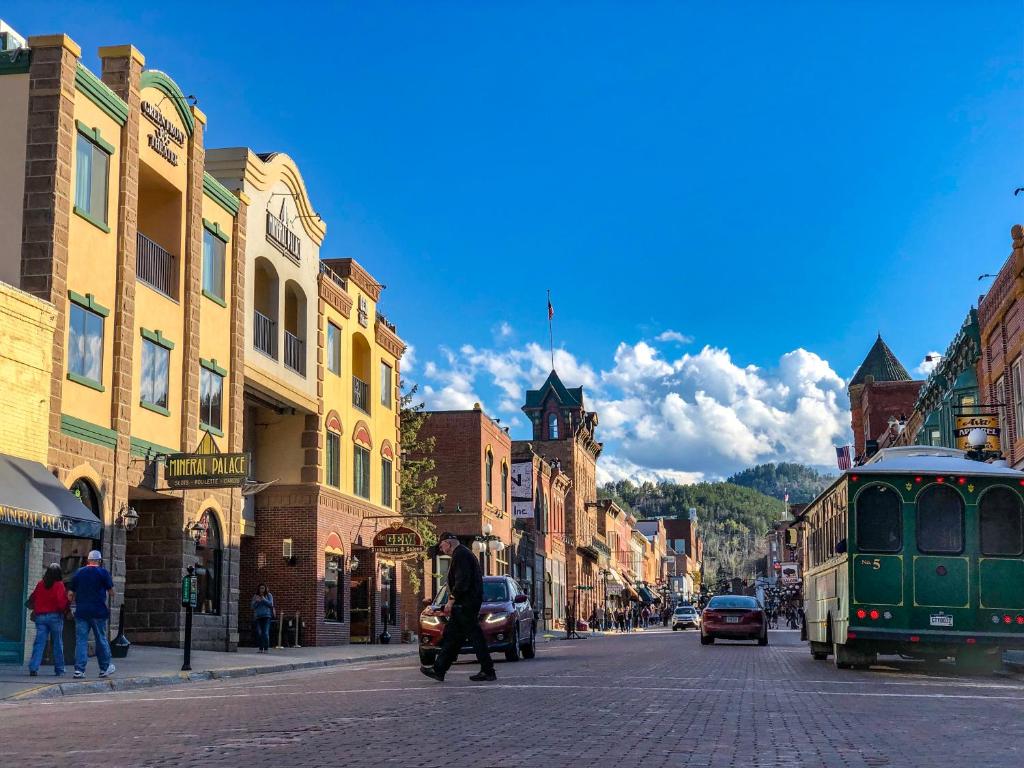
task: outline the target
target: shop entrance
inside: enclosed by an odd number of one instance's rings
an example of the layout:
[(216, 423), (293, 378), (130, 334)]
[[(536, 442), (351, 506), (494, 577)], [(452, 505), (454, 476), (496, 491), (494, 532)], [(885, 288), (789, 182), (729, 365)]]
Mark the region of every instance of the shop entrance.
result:
[(0, 663), (12, 663), (19, 664), (23, 662), (26, 610), (23, 605), (26, 598), (26, 580), (29, 531), (9, 526), (0, 526)]
[(352, 555), (352, 561), (357, 561), (358, 565), (351, 575), (350, 580), (350, 612), (351, 616), (350, 633), (350, 643), (370, 643), (372, 630), (371, 597), (373, 566), (372, 550), (353, 546)]

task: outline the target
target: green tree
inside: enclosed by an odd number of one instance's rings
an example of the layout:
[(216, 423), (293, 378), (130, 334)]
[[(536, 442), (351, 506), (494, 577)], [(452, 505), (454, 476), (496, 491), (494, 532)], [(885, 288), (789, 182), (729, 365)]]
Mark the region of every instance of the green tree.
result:
[[(433, 455), (435, 441), (433, 437), (424, 437), (419, 433), (429, 416), (422, 401), (416, 402), (417, 385), (407, 389), (403, 382), (403, 391), (400, 399), (401, 461), (399, 477), (399, 489), (400, 509), (405, 524), (419, 533), (425, 545), (433, 545), (437, 540), (436, 528), (430, 517), (444, 497), (437, 489), (436, 467)], [(423, 564), (422, 559), (406, 561), (406, 571), (413, 589), (418, 591), (422, 582)]]

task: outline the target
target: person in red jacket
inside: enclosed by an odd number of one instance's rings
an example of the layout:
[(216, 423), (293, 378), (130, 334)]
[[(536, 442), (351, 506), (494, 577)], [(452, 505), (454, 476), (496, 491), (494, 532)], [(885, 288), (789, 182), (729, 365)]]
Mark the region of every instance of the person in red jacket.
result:
[(42, 660), (48, 637), (52, 637), (55, 675), (64, 676), (63, 633), (64, 619), (70, 603), (63, 583), (61, 568), (54, 562), (47, 569), (42, 580), (38, 582), (30, 598), (30, 602), (36, 627), (36, 634), (29, 666), (30, 676), (37, 676)]

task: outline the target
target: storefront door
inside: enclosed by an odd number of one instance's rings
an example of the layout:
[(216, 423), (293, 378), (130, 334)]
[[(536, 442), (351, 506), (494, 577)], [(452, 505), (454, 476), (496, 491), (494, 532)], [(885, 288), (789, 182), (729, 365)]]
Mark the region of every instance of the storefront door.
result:
[(350, 579), (350, 614), (351, 618), (350, 633), (350, 643), (369, 643), (371, 639), (371, 588), (373, 565), (370, 551), (365, 549), (353, 547), (353, 558), (359, 562), (358, 568), (352, 572)]
[(26, 597), (26, 578), (29, 531), (18, 528), (0, 525), (0, 663), (22, 664), (24, 651), (26, 610), (24, 604)]

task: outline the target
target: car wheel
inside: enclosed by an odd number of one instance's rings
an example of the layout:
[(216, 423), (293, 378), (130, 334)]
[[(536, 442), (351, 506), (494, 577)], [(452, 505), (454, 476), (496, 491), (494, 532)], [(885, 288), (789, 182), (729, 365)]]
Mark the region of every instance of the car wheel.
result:
[(677, 631), (678, 629), (678, 627), (674, 626), (672, 627), (672, 631)]
[(709, 645), (714, 644), (715, 638), (712, 636), (701, 634), (700, 641), (702, 645)]
[(505, 652), (505, 657), (507, 661), (512, 662), (519, 661), (521, 657), (519, 641), (519, 625), (516, 625), (513, 631), (513, 640), (511, 645)]
[(758, 638), (758, 645), (763, 647), (768, 645), (768, 637), (766, 631), (762, 636)]
[(436, 657), (436, 651), (419, 650), (420, 662), (422, 666), (431, 666), (434, 664)]
[(521, 654), (524, 659), (531, 659), (535, 658), (536, 652), (536, 630), (535, 626), (531, 631), (530, 639), (529, 643), (521, 646)]

